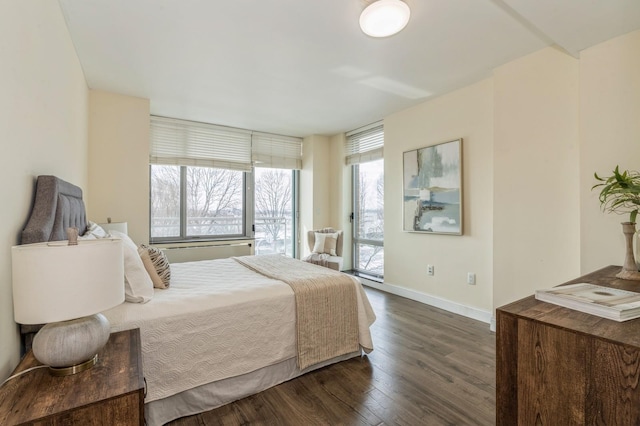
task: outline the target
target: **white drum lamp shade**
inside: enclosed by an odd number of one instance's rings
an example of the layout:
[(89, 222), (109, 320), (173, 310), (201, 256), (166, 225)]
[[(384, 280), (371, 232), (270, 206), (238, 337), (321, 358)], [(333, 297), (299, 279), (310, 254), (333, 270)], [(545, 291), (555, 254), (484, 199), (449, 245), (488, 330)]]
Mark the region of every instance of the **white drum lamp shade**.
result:
[(36, 334), (33, 344), (34, 356), (41, 362), (59, 370), (60, 375), (76, 373), (76, 365), (94, 360), (85, 369), (95, 364), (96, 354), (108, 340), (110, 329), (108, 322), (100, 312), (118, 305), (124, 301), (124, 265), (122, 241), (117, 239), (81, 240), (77, 245), (68, 245), (67, 241), (31, 244), (12, 247), (13, 300), (15, 322), (23, 324), (48, 324)]
[(378, 0), (368, 5), (361, 14), (359, 22), (361, 28), (364, 33), (372, 37), (387, 37), (395, 34), (401, 31), (408, 23), (410, 16), (410, 9), (408, 5), (400, 0)]

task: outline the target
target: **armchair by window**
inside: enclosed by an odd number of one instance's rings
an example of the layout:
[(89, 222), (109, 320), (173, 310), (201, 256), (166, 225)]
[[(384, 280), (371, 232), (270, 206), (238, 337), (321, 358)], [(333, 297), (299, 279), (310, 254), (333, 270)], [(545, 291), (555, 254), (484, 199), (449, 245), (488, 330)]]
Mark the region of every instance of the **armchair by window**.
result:
[(303, 259), (305, 261), (327, 267), (337, 271), (341, 271), (343, 267), (343, 259), (342, 255), (343, 249), (343, 231), (330, 228), (323, 228), (323, 229), (308, 231), (307, 236), (308, 244), (311, 254)]

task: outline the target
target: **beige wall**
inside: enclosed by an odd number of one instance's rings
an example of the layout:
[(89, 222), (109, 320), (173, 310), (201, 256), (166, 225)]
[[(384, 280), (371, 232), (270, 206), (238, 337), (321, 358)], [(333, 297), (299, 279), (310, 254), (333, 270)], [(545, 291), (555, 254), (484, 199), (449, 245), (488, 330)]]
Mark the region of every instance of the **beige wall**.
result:
[(19, 243), (19, 234), (25, 224), (31, 205), (35, 187), (35, 178), (42, 174), (52, 174), (86, 189), (87, 177), (87, 117), (88, 89), (64, 20), (57, 2), (7, 1), (0, 6), (0, 50), (3, 54), (0, 69), (0, 131), (3, 153), (0, 157), (0, 199), (4, 200), (0, 209), (0, 337), (0, 379), (5, 378), (18, 363), (20, 353), (18, 331), (13, 318), (10, 247)]
[(622, 265), (624, 258), (624, 241), (619, 222), (628, 221), (628, 217), (602, 213), (597, 197), (599, 192), (589, 190), (596, 182), (592, 173), (609, 176), (617, 164), (622, 169), (640, 170), (640, 30), (614, 39), (582, 51), (580, 57), (580, 126), (581, 148), (580, 164), (581, 226), (581, 272), (586, 273), (611, 264)]
[[(587, 49), (576, 59), (554, 48), (547, 48), (497, 68), (491, 78), (385, 118), (385, 282), (387, 290), (448, 308), (455, 306), (489, 312), (506, 303), (531, 294), (537, 289), (554, 285), (609, 264), (621, 264), (624, 253), (623, 239), (618, 223), (626, 218), (601, 213), (596, 194), (589, 189), (594, 185), (593, 171), (606, 175), (618, 164), (623, 168), (638, 170), (640, 122), (640, 36), (638, 31)], [(459, 138), (464, 138), (464, 237), (405, 233), (401, 231), (402, 153), (407, 150)], [(332, 183), (345, 200), (351, 190), (344, 182)], [(477, 286), (465, 284), (466, 272), (477, 273)], [(435, 277), (426, 275), (426, 264), (435, 265)], [(341, 214), (348, 214), (349, 204), (343, 201)], [(342, 164), (343, 154), (333, 160)]]
[(300, 171), (299, 193), (300, 213), (299, 223), (300, 229), (299, 233), (300, 237), (299, 245), (301, 257), (308, 255), (309, 251), (307, 243), (306, 231), (313, 229), (313, 195), (314, 173), (313, 161), (314, 155), (314, 147), (312, 137), (303, 138), (302, 159), (303, 168)]
[(313, 135), (303, 139), (303, 167), (300, 173), (300, 212), (301, 258), (309, 254), (306, 232), (310, 230), (332, 226), (338, 226), (331, 222), (334, 215), (330, 194), (332, 189), (331, 184), (337, 182), (331, 176), (333, 160), (330, 156), (331, 150), (330, 140), (327, 136)]
[[(616, 166), (638, 170), (640, 154), (640, 30), (582, 51), (579, 61), (550, 48), (495, 69), (494, 77), (385, 118), (385, 282), (485, 312), (534, 290), (611, 263), (621, 264), (623, 251), (618, 222), (623, 218), (602, 214), (592, 188), (594, 171), (605, 174)], [(8, 200), (0, 210), (0, 274), (0, 378), (6, 377), (19, 360), (19, 339), (12, 311), (10, 246), (17, 244), (32, 202), (36, 175), (53, 174), (84, 188), (91, 220), (127, 220), (131, 236), (139, 243), (148, 242), (148, 100), (89, 90), (57, 2), (3, 2), (0, 12), (0, 42), (4, 66), (0, 67), (0, 127), (4, 155), (0, 157), (0, 199)], [(408, 234), (401, 230), (402, 151), (463, 137), (464, 141), (464, 236)], [(347, 230), (351, 188), (349, 168), (343, 165), (343, 134), (330, 138), (315, 135), (304, 139), (304, 168), (301, 172), (301, 230), (330, 226)], [(477, 286), (466, 285), (466, 271), (477, 273)], [(426, 263), (435, 265), (435, 277), (426, 276)]]
[(346, 138), (344, 133), (330, 137), (330, 158), (336, 160), (332, 162), (330, 176), (330, 200), (332, 208), (331, 211), (332, 215), (330, 221), (333, 227), (343, 231), (343, 270), (350, 270), (352, 267), (352, 225), (348, 215), (353, 211), (352, 202), (352, 181), (351, 166), (347, 166), (344, 159), (345, 155), (345, 146)]
[(494, 72), (494, 201), (493, 205), (494, 227), (494, 301), (494, 308), (531, 294), (537, 289), (555, 285), (577, 276), (579, 272), (580, 244), (578, 117), (578, 60), (553, 48), (547, 48), (498, 68)]
[(128, 235), (138, 244), (148, 243), (149, 239), (149, 123), (150, 105), (149, 100), (100, 91), (90, 90), (89, 162), (88, 203), (88, 218), (95, 222), (106, 222), (109, 216), (115, 222), (128, 222)]
[[(487, 312), (492, 309), (492, 259), (493, 143), (493, 81), (489, 79), (384, 118), (385, 140), (385, 283), (405, 288)], [(402, 194), (402, 152), (460, 138), (463, 138), (463, 208), (464, 236), (458, 236), (402, 232), (403, 207)], [(477, 284), (473, 286), (466, 284), (467, 272), (476, 272)], [(435, 265), (435, 276), (427, 276), (427, 264)]]

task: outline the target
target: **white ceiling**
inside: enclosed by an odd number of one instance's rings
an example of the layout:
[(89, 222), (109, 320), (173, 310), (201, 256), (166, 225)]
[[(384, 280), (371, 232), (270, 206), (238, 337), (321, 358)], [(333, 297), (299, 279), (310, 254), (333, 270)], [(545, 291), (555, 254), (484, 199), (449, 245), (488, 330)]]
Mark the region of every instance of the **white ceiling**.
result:
[(575, 57), (586, 47), (640, 28), (640, 0), (406, 0), (412, 12), (409, 24), (400, 34), (384, 39), (374, 39), (363, 34), (358, 27), (359, 14), (367, 4), (365, 0), (59, 0), (89, 87), (149, 99), (152, 114), (187, 119), (294, 136), (317, 134), (331, 135), (359, 127), (431, 98), (490, 76), (495, 67), (555, 43)]

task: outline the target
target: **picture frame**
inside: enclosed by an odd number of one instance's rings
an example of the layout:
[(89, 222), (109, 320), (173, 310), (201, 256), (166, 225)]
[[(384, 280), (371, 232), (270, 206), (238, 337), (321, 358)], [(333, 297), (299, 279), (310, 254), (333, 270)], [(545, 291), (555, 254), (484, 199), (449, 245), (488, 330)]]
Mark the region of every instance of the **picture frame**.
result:
[(403, 230), (407, 232), (459, 235), (463, 235), (463, 218), (462, 155), (463, 139), (458, 139), (404, 152), (403, 157)]

